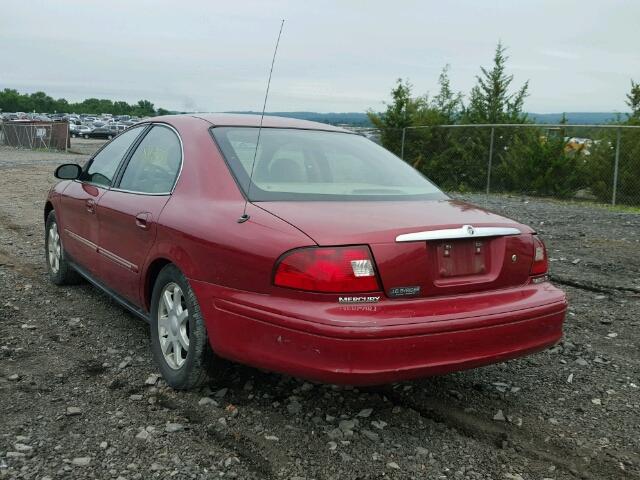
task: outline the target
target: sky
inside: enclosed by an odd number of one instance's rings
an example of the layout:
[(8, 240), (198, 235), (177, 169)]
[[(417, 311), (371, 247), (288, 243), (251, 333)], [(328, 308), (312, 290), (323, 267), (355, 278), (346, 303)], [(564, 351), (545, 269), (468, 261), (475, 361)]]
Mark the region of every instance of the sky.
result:
[(266, 111), (352, 112), (382, 110), (397, 77), (410, 79), (416, 95), (436, 92), (438, 75), (444, 66), (449, 64), (452, 86), (466, 95), (473, 86), (481, 65), (490, 65), (497, 41), (507, 46), (514, 89), (529, 79), (531, 92), (525, 103), (526, 111), (540, 113), (571, 111), (628, 111), (624, 102), (632, 78), (640, 82), (640, 52), (636, 35), (640, 24), (640, 1), (604, 0), (423, 0), (261, 1), (129, 0), (89, 1), (47, 0), (3, 0), (0, 18), (0, 88), (15, 88), (22, 92), (41, 91), (73, 101), (94, 97), (133, 102), (143, 98), (169, 110), (192, 111), (260, 110), (281, 18), (285, 20)]

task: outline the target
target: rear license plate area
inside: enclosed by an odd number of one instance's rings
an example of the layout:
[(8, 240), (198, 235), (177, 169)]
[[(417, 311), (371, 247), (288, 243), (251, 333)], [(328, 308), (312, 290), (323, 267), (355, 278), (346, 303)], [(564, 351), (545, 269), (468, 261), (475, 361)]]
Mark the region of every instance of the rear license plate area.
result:
[(487, 260), (488, 242), (481, 240), (451, 240), (438, 243), (436, 249), (436, 253), (440, 278), (447, 278), (476, 275), (481, 275), (487, 273)]

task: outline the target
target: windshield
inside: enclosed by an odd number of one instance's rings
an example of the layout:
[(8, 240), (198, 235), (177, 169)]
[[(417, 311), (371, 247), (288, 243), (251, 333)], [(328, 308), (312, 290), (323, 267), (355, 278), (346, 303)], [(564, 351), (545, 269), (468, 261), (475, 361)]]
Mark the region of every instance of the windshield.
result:
[(447, 198), (439, 189), (414, 169), (393, 154), (369, 140), (356, 134), (312, 130), (269, 128), (262, 128), (253, 174), (253, 182), (249, 190), (249, 180), (259, 128), (249, 127), (217, 127), (212, 129), (214, 137), (240, 186), (250, 201), (308, 200), (391, 200), (440, 199)]

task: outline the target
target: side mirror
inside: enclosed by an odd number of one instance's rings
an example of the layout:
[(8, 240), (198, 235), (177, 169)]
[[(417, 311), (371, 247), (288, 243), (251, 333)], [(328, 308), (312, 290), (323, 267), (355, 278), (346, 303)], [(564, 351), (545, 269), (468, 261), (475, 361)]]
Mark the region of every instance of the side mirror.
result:
[(81, 167), (76, 164), (68, 163), (70, 164), (63, 164), (56, 168), (54, 175), (56, 178), (66, 180), (73, 180), (78, 179), (82, 171)]

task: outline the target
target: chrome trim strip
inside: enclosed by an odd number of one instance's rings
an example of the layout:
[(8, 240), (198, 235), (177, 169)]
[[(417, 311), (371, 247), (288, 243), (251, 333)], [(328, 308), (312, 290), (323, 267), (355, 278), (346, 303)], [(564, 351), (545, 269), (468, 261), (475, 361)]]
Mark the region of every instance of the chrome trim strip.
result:
[(75, 233), (65, 228), (64, 231), (67, 235), (83, 244), (88, 247), (91, 248), (96, 251), (98, 250), (98, 246), (94, 243)]
[(138, 267), (134, 264), (119, 256), (101, 247), (98, 247), (97, 252), (117, 264), (135, 273), (139, 272), (138, 271)]
[(173, 193), (171, 192), (153, 193), (141, 192), (123, 189), (115, 188), (109, 188), (109, 191), (134, 194), (138, 195), (153, 196), (169, 196)]
[(115, 254), (105, 249), (77, 234), (65, 228), (64, 230), (67, 235), (76, 240), (112, 261), (117, 264), (137, 274), (139, 270), (138, 266)]
[(453, 229), (445, 229), (417, 232), (399, 235), (396, 238), (396, 242), (430, 241), (435, 240), (460, 239), (498, 236), (504, 236), (517, 235), (521, 233), (519, 229), (511, 227), (474, 227), (470, 225), (463, 225), (462, 227)]

